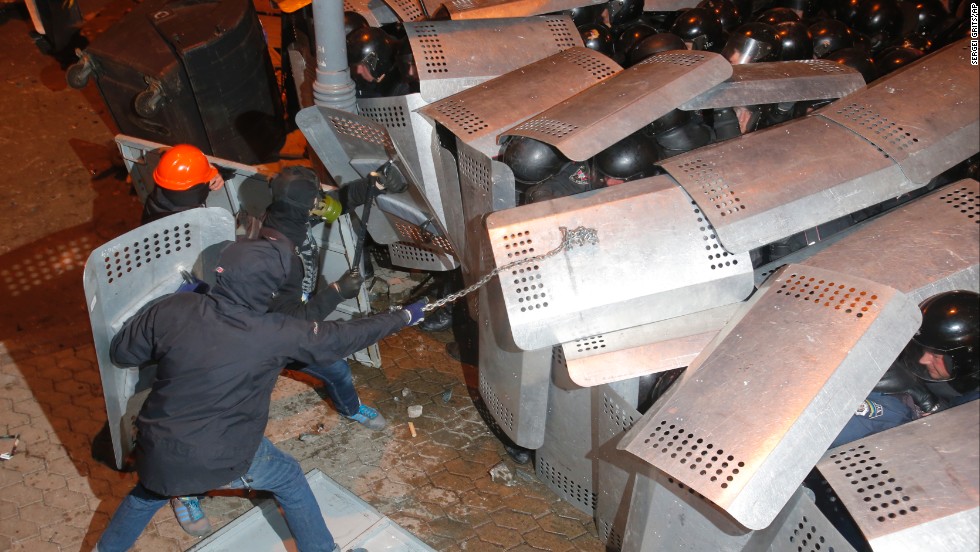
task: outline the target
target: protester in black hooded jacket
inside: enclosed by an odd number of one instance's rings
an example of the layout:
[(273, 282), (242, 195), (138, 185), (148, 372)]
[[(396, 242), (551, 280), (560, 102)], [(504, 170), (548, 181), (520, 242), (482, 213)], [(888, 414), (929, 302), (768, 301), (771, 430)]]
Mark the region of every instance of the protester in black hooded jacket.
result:
[[(129, 549), (156, 511), (167, 503), (168, 497), (198, 494), (224, 486), (272, 491), (282, 507), (300, 550), (332, 550), (334, 541), (325, 526), (318, 526), (319, 512), (308, 516), (311, 493), (295, 460), (275, 464), (290, 471), (289, 478), (280, 477), (266, 489), (258, 485), (267, 479), (269, 468), (264, 461), (256, 463), (257, 454), (286, 456), (264, 439), (272, 391), (282, 366), (291, 360), (330, 364), (422, 319), (422, 304), (416, 303), (402, 310), (344, 322), (307, 321), (281, 314), (266, 312), (273, 295), (288, 276), (291, 253), (288, 247), (273, 238), (234, 243), (224, 250), (217, 266), (217, 284), (209, 294), (175, 293), (147, 306), (126, 322), (111, 342), (110, 353), (113, 363), (122, 366), (158, 365), (150, 393), (137, 419), (138, 433), (135, 456), (139, 482), (114, 515), (96, 549), (107, 552)], [(281, 487), (282, 479), (290, 479), (291, 486)]]

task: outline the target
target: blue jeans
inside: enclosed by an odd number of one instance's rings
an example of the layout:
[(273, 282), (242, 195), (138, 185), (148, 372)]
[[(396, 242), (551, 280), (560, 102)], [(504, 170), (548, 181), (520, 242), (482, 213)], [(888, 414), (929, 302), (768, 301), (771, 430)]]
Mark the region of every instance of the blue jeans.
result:
[(346, 361), (342, 359), (328, 366), (309, 365), (299, 370), (324, 382), (328, 395), (339, 413), (345, 416), (352, 416), (358, 413), (360, 405), (358, 394), (354, 387), (350, 368)]
[[(289, 455), (279, 450), (268, 439), (263, 438), (248, 471), (242, 477), (221, 488), (271, 491), (284, 513), (286, 522), (294, 538), (298, 550), (302, 552), (331, 552), (334, 547), (334, 540), (324, 521), (318, 504), (298, 462)], [(123, 500), (97, 544), (98, 552), (120, 552), (128, 550), (136, 541), (156, 512), (168, 502), (170, 497), (158, 495), (148, 490), (139, 483)]]

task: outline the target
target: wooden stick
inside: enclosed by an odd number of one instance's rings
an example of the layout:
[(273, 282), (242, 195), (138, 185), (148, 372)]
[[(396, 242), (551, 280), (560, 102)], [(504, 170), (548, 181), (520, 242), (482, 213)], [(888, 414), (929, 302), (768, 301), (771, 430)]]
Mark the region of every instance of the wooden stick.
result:
[(418, 436), (417, 435), (415, 427), (413, 422), (408, 422), (408, 426), (412, 437), (414, 438)]

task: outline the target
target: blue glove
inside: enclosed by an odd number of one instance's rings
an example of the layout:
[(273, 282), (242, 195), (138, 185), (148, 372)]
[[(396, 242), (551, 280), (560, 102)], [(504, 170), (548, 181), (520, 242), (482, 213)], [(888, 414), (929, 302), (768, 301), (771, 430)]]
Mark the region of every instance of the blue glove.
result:
[(423, 310), (427, 303), (426, 301), (422, 300), (403, 307), (399, 312), (405, 321), (407, 325), (412, 326), (416, 325), (423, 321), (425, 314)]

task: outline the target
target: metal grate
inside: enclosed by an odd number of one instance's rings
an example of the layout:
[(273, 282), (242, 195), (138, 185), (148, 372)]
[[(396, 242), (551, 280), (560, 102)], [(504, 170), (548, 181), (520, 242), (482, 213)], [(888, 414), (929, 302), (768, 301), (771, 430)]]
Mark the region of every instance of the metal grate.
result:
[(441, 114), (447, 117), (460, 127), (466, 134), (473, 134), (482, 130), (488, 127), (488, 123), (481, 117), (471, 111), (465, 106), (457, 100), (445, 100), (434, 107)]
[(690, 67), (698, 64), (706, 58), (703, 54), (681, 53), (661, 53), (650, 57), (638, 63), (637, 65), (662, 64), (670, 64)]
[(589, 351), (596, 351), (600, 349), (606, 348), (604, 337), (601, 335), (596, 335), (575, 340), (574, 344), (577, 352), (581, 353)]
[(480, 390), (480, 394), (497, 423), (504, 426), (510, 432), (514, 432), (514, 415), (500, 400), (493, 391), (493, 387), (486, 380), (481, 372), (479, 386)]
[(804, 64), (813, 71), (825, 73), (843, 73), (847, 72), (843, 66), (835, 62), (821, 59), (822, 60), (803, 60), (796, 62)]
[(796, 546), (798, 552), (822, 552), (825, 550), (828, 552), (834, 552), (834, 547), (827, 544), (827, 538), (819, 534), (817, 526), (810, 521), (807, 516), (804, 515), (793, 529), (792, 535), (788, 536), (788, 541), (792, 546)]
[(919, 511), (919, 509), (908, 492), (890, 473), (881, 460), (875, 454), (873, 450), (862, 444), (830, 456), (836, 466), (847, 478), (858, 494), (862, 495), (862, 501), (879, 523), (885, 523)]
[(134, 241), (131, 246), (125, 246), (104, 257), (104, 265), (106, 280), (108, 284), (116, 283), (126, 275), (156, 259), (178, 252), (185, 248), (190, 248), (192, 244), (190, 224), (186, 223), (181, 226), (174, 226), (155, 233), (150, 237), (144, 237), (142, 241)]
[(603, 59), (597, 59), (588, 54), (588, 50), (569, 49), (561, 52), (560, 56), (569, 61), (590, 72), (598, 81), (615, 74), (618, 68)]
[(351, 120), (338, 117), (330, 117), (330, 120), (338, 134), (350, 136), (363, 141), (376, 144), (381, 146), (388, 150), (393, 150), (394, 147), (386, 133), (381, 130), (367, 126)]
[(857, 318), (861, 318), (874, 306), (880, 309), (881, 305), (876, 304), (879, 296), (842, 283), (809, 277), (798, 274), (791, 274), (776, 292), (787, 297), (808, 301), (812, 300), (815, 304), (841, 311), (845, 314), (853, 314)]
[(417, 65), (419, 70), (429, 74), (438, 73), (447, 73), (448, 69), (444, 49), (437, 28), (432, 25), (419, 25), (415, 28), (418, 39), (418, 43), (421, 49), (420, 55), (422, 63)]
[(406, 115), (404, 107), (400, 105), (372, 107), (365, 107), (359, 104), (358, 107), (358, 114), (371, 119), (388, 128), (403, 128), (409, 125), (408, 118)]
[(569, 134), (578, 130), (578, 126), (556, 120), (548, 119), (533, 119), (523, 123), (512, 129), (511, 133), (518, 133), (518, 131), (532, 131), (551, 136), (557, 139), (560, 139)]
[(614, 424), (624, 432), (628, 431), (636, 422), (637, 418), (633, 413), (628, 412), (624, 409), (618, 403), (614, 401), (607, 395), (603, 393), (601, 406), (603, 414)]
[(459, 169), (464, 181), (468, 181), (472, 184), (480, 187), (487, 196), (491, 194), (493, 182), (492, 179), (491, 168), (487, 158), (478, 159), (470, 155), (465, 151), (461, 151), (459, 157)]
[(455, 255), (454, 251), (450, 243), (446, 238), (435, 235), (417, 226), (401, 222), (396, 222), (395, 227), (396, 231), (404, 240), (412, 242), (416, 244), (431, 244), (436, 246), (443, 250), (450, 255)]
[(940, 199), (944, 200), (969, 219), (973, 219), (976, 223), (980, 224), (980, 198), (975, 190), (963, 187), (941, 194)]
[(403, 21), (418, 21), (426, 19), (425, 14), (420, 4), (417, 0), (393, 0), (398, 9), (396, 10)]
[[(744, 462), (737, 460), (732, 454), (726, 455), (724, 450), (690, 432), (685, 433), (685, 429), (662, 419), (644, 441), (644, 443), (675, 460), (724, 489), (728, 487), (744, 466)], [(698, 494), (692, 489), (687, 489), (693, 494)]]
[(717, 270), (737, 265), (738, 261), (735, 255), (724, 249), (719, 242), (715, 231), (711, 224), (706, 220), (694, 201), (690, 202), (695, 206), (693, 210), (697, 217), (697, 221), (701, 225), (699, 228), (702, 233), (702, 237), (705, 244), (706, 256), (712, 270)]
[(896, 147), (900, 150), (910, 148), (919, 141), (909, 130), (868, 107), (853, 103), (849, 103), (836, 110), (836, 113), (870, 131), (883, 142)]
[(730, 184), (726, 183), (719, 173), (715, 168), (714, 163), (700, 158), (696, 158), (678, 166), (688, 177), (693, 178), (695, 184), (700, 187), (703, 196), (703, 200), (706, 205), (713, 205), (719, 214), (724, 217), (747, 208)]
[(409, 244), (396, 242), (389, 245), (389, 252), (391, 256), (392, 263), (397, 265), (404, 266), (407, 264), (414, 266), (419, 263), (435, 263), (439, 260), (436, 254), (413, 244)]
[(561, 17), (549, 16), (544, 18), (547, 23), (547, 27), (551, 32), (554, 40), (557, 47), (562, 50), (575, 47), (579, 44), (580, 36), (577, 30), (571, 25), (571, 21), (563, 16)]
[(598, 525), (599, 537), (606, 545), (606, 551), (617, 551), (622, 550), (623, 538), (615, 528), (611, 522), (607, 520), (600, 520)]
[(574, 481), (554, 465), (545, 458), (538, 457), (536, 466), (538, 475), (571, 500), (575, 501), (589, 509), (594, 511), (596, 506), (596, 494)]
[(517, 297), (521, 312), (525, 312), (549, 307), (548, 297), (538, 265), (526, 265), (511, 271), (511, 276), (513, 279), (513, 293)]

